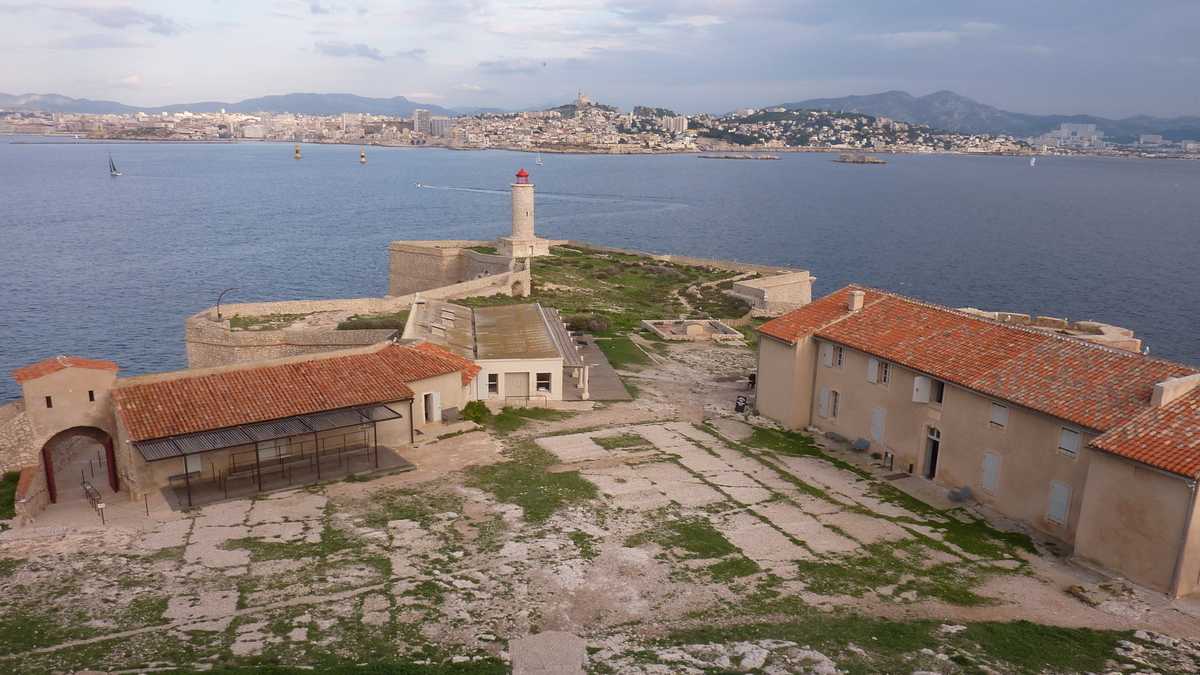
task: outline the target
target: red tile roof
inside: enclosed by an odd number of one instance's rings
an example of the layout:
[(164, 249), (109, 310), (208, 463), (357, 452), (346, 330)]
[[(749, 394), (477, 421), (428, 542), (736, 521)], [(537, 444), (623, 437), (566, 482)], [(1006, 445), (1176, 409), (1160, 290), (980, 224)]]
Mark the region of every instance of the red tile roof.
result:
[(317, 356), (309, 360), (289, 360), (236, 369), (177, 373), (136, 378), (119, 383), (113, 392), (116, 408), (132, 440), (148, 440), (361, 405), (406, 400), (414, 395), (407, 383), (463, 370), (463, 365), (416, 347), (388, 344), (375, 350)]
[(429, 355), (443, 359), (456, 368), (462, 371), (462, 382), (464, 386), (470, 383), (481, 371), (481, 367), (474, 362), (443, 347), (429, 342), (420, 342), (413, 347)]
[(67, 368), (76, 367), (117, 372), (119, 368), (115, 362), (104, 360), (97, 360), (71, 356), (61, 356), (51, 357), (23, 367), (13, 370), (11, 374), (12, 379), (19, 383), (39, 378)]
[(840, 290), (818, 299), (805, 306), (767, 322), (758, 328), (759, 333), (793, 344), (800, 338), (810, 335), (819, 328), (849, 315), (848, 302), (851, 290), (864, 290), (866, 294), (864, 306), (874, 303), (882, 299), (876, 291), (855, 286), (849, 286)]
[[(1120, 427), (1148, 411), (1153, 385), (1164, 380), (1200, 372), (1195, 368), (1045, 332), (1010, 325), (882, 291), (849, 286), (761, 326), (760, 332), (791, 343), (807, 335), (836, 342), (949, 382), (1101, 432)], [(851, 290), (864, 290), (867, 298), (862, 310), (851, 313), (846, 306)], [(1179, 439), (1178, 448), (1196, 442), (1192, 439)]]
[(1093, 440), (1092, 446), (1169, 472), (1200, 480), (1200, 386), (1187, 394), (1164, 406), (1147, 410), (1123, 425)]

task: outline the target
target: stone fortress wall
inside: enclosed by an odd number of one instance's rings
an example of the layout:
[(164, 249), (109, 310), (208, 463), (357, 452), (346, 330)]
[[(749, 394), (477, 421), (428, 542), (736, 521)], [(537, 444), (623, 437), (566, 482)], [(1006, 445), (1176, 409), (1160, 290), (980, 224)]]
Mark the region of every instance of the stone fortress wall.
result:
[(34, 444), (34, 433), (31, 422), (25, 411), (24, 401), (19, 400), (0, 405), (0, 474), (17, 471), (36, 462), (38, 449)]
[(490, 246), (494, 248), (495, 242), (482, 240), (447, 240), (443, 241), (394, 241), (389, 246), (389, 277), (388, 294), (393, 297), (437, 288), (479, 278), (512, 272), (521, 267), (521, 262), (503, 255), (483, 253), (469, 248)]
[(1137, 338), (1131, 329), (1095, 321), (1071, 321), (1066, 318), (1039, 316), (1003, 311), (986, 311), (971, 307), (959, 308), (960, 311), (1011, 324), (1072, 337), (1114, 348), (1134, 352), (1142, 352), (1143, 345), (1141, 339)]

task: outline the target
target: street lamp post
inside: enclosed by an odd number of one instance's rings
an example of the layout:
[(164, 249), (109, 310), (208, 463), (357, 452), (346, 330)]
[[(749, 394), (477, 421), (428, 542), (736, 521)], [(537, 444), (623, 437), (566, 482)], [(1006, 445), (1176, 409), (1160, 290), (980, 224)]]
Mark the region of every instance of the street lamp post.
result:
[(224, 295), (229, 292), (238, 290), (236, 287), (226, 288), (227, 289), (222, 290), (218, 296), (216, 304), (217, 314), (217, 319), (219, 322), (222, 318), (220, 306), (221, 306), (221, 301)]

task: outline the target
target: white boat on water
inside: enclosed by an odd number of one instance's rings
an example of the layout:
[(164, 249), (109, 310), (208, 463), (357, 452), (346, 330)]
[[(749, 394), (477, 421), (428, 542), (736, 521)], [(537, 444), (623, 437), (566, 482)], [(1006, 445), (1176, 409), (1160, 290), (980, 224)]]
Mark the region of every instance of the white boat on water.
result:
[(535, 164), (540, 166), (545, 164), (544, 163), (541, 155), (539, 151), (536, 158), (535, 163)]
[(1036, 157), (1031, 157), (1030, 164), (1031, 168), (1036, 166)]
[(110, 153), (109, 160), (110, 176), (117, 177), (123, 174), (117, 169)]

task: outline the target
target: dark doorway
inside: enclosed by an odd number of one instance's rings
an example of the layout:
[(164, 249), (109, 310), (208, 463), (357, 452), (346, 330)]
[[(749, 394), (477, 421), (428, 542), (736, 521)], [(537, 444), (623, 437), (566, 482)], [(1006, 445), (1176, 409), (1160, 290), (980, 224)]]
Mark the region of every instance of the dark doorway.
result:
[(927, 479), (931, 479), (935, 478), (940, 447), (940, 431), (934, 427), (929, 427), (927, 434), (925, 454), (925, 467), (924, 474)]
[(76, 427), (57, 433), (46, 442), (42, 450), (42, 458), (46, 476), (48, 493), (51, 503), (57, 503), (62, 495), (73, 494), (78, 490), (70, 489), (85, 480), (97, 487), (106, 484), (114, 494), (120, 490), (113, 440), (107, 432), (93, 427)]

